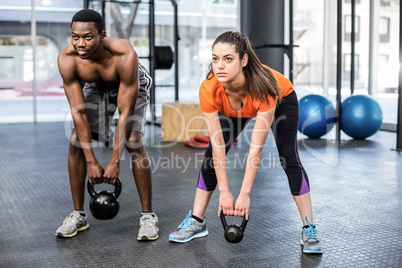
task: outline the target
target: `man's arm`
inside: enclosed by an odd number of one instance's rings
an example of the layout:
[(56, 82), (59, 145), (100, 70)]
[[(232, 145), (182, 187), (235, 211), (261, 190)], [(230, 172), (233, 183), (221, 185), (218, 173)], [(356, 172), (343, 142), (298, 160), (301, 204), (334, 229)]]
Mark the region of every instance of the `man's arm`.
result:
[(119, 114), (119, 118), (117, 124), (115, 136), (115, 144), (113, 150), (112, 155), (104, 174), (105, 182), (114, 184), (115, 179), (119, 176), (119, 168), (120, 158), (124, 148), (126, 140), (128, 136), (131, 124), (133, 119), (132, 114), (137, 99), (139, 88), (138, 65), (138, 58), (136, 53), (130, 44), (127, 54), (121, 57), (120, 61), (116, 66), (116, 70), (120, 78), (119, 93), (118, 91), (117, 105)]
[(103, 169), (99, 164), (94, 154), (91, 141), (91, 136), (89, 124), (85, 108), (85, 102), (81, 86), (77, 77), (74, 72), (74, 63), (72, 59), (61, 52), (58, 58), (58, 63), (59, 71), (62, 77), (64, 90), (68, 100), (70, 107), (71, 114), (73, 119), (75, 130), (80, 144), (74, 146), (81, 146), (84, 154), (87, 165), (88, 178), (91, 180), (91, 183), (97, 183), (101, 182), (103, 174)]

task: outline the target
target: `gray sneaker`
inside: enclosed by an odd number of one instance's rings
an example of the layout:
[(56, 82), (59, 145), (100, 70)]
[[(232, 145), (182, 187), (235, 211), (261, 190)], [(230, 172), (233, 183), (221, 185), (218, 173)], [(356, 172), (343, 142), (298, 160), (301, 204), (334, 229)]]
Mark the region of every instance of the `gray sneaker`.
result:
[(302, 236), (301, 243), (303, 246), (303, 252), (308, 254), (315, 253), (319, 253), (319, 254), (323, 252), (323, 248), (319, 238), (317, 228), (316, 230), (316, 225), (311, 225), (309, 221), (308, 222), (308, 217), (306, 217), (306, 220), (308, 227), (302, 229)]
[(174, 242), (183, 243), (187, 242), (195, 238), (197, 238), (204, 237), (208, 235), (208, 231), (206, 227), (206, 220), (204, 219), (202, 223), (200, 223), (196, 220), (192, 217), (191, 219), (192, 211), (190, 210), (186, 218), (178, 227), (177, 231), (174, 232), (169, 235), (169, 240)]
[(87, 221), (87, 217), (82, 215), (78, 212), (74, 211), (68, 215), (63, 222), (63, 224), (56, 230), (56, 234), (54, 234), (58, 237), (63, 237), (67, 238), (72, 237), (76, 235), (78, 231), (83, 231), (89, 228), (89, 225)]
[(155, 240), (159, 237), (158, 232), (159, 231), (158, 224), (158, 217), (154, 214), (143, 214), (140, 219), (140, 226), (137, 238), (138, 240), (143, 241)]

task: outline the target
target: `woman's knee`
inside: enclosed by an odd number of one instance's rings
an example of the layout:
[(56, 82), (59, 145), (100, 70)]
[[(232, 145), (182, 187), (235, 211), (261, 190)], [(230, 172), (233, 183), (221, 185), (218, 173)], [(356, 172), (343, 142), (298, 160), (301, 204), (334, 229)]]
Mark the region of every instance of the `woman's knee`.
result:
[(280, 160), (281, 165), (285, 171), (293, 172), (296, 171), (301, 171), (303, 167), (297, 157), (293, 156), (280, 156), (279, 160)]

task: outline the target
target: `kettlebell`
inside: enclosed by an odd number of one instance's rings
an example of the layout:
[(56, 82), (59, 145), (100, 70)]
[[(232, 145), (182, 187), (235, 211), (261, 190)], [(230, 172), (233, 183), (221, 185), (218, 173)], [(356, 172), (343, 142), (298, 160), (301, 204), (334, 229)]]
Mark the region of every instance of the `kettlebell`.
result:
[(96, 219), (103, 220), (107, 220), (112, 219), (118, 214), (119, 210), (119, 203), (118, 198), (120, 194), (122, 189), (122, 185), (118, 177), (116, 180), (114, 192), (103, 190), (105, 191), (96, 192), (88, 180), (87, 184), (87, 188), (91, 198), (89, 205), (91, 213)]
[(227, 242), (232, 243), (239, 243), (243, 238), (245, 228), (247, 224), (248, 220), (246, 220), (244, 216), (243, 221), (240, 227), (236, 225), (232, 225), (228, 226), (225, 217), (225, 216), (222, 211), (220, 215), (220, 216), (224, 230), (224, 235)]

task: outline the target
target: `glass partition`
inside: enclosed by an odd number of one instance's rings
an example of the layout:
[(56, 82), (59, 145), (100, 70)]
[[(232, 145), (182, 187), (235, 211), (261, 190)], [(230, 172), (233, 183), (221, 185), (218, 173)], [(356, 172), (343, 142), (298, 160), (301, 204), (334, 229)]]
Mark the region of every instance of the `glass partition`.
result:
[[(324, 1), (314, 1), (312, 0), (304, 1), (294, 0), (293, 36), (294, 42), (297, 47), (294, 48), (293, 75), (293, 81), (294, 87), (298, 95), (299, 99), (308, 94), (327, 94), (328, 87), (334, 86), (333, 80), (336, 76), (331, 77), (333, 73), (329, 72), (329, 67), (324, 68), (324, 62), (333, 58), (325, 59), (325, 38), (324, 34), (326, 23), (324, 20)], [(329, 66), (335, 63), (332, 61), (325, 63)]]
[(377, 28), (377, 32), (374, 39), (375, 44), (374, 46), (373, 57), (375, 57), (373, 61), (374, 69), (373, 75), (375, 76), (372, 94), (380, 104), (383, 111), (384, 123), (396, 124), (397, 120), (398, 83), (399, 81), (399, 35), (401, 35), (399, 21), (399, 7), (400, 1), (379, 0), (379, 8), (374, 11), (375, 18), (378, 23)]
[(36, 67), (35, 74), (37, 83), (33, 83), (34, 74), (33, 65), (33, 50), (31, 32), (32, 9), (30, 0), (8, 1), (0, 0), (0, 61), (1, 65), (0, 72), (0, 122), (34, 122), (34, 103), (36, 103), (36, 118), (38, 122), (51, 121), (63, 121), (69, 118), (69, 108), (62, 85), (62, 81), (58, 71), (57, 62), (58, 53), (69, 44), (71, 18), (75, 12), (83, 8), (83, 1), (78, 0), (68, 1), (39, 0), (35, 1), (36, 33)]
[[(399, 61), (399, 1), (383, 0), (356, 1), (355, 64), (355, 73), (354, 94), (370, 94), (380, 103), (384, 114), (384, 122), (395, 124), (396, 120)], [(294, 49), (294, 85), (300, 97), (309, 93), (324, 94), (334, 101), (336, 92), (336, 53), (337, 1), (294, 0), (294, 43), (299, 46)], [(10, 1), (0, 0), (0, 122), (32, 122), (34, 109), (33, 104), (33, 53), (31, 35), (31, 0)], [(179, 101), (197, 102), (199, 86), (207, 74), (211, 55), (211, 44), (218, 34), (228, 30), (238, 30), (238, 0), (202, 0), (198, 1), (186, 0), (178, 0), (179, 19)], [(69, 108), (63, 91), (61, 79), (57, 67), (57, 54), (70, 43), (70, 24), (73, 14), (84, 7), (84, 0), (61, 1), (49, 0), (36, 0), (35, 4), (36, 24), (36, 81), (37, 117), (38, 121), (62, 121), (68, 116)], [(107, 35), (129, 39), (139, 55), (141, 63), (149, 70), (149, 2), (118, 1), (119, 3), (106, 2), (104, 11)], [(172, 4), (167, 0), (155, 0), (155, 46), (170, 46), (174, 51), (174, 14)], [(350, 96), (351, 46), (351, 0), (343, 0), (342, 97)], [(157, 104), (174, 101), (174, 69), (168, 70), (156, 70), (154, 80), (156, 87), (155, 99)], [(126, 23), (131, 12), (135, 13), (131, 28), (119, 29), (115, 20)], [(102, 0), (92, 0), (89, 7), (102, 13)], [(156, 116), (162, 115), (160, 108)]]
[[(355, 39), (354, 94), (368, 94), (378, 101), (383, 111), (384, 123), (396, 124), (397, 108), (397, 98), (399, 63), (399, 1), (381, 0), (375, 0), (372, 7), (369, 1), (356, 1), (355, 8)], [(337, 1), (294, 0), (294, 30), (293, 34), (295, 44), (299, 46), (294, 49), (294, 85), (300, 97), (309, 94), (323, 94), (334, 101), (336, 96), (337, 32)], [(346, 98), (351, 95), (351, 51), (352, 8), (350, 0), (343, 0), (342, 49), (342, 99)]]
[[(208, 65), (211, 60), (211, 46), (214, 39), (221, 33), (228, 30), (235, 30), (239, 28), (237, 24), (237, 1), (218, 1), (204, 0), (200, 1), (180, 0), (178, 4), (179, 15), (178, 19), (180, 40), (179, 45), (179, 100), (185, 102), (198, 102), (198, 90), (208, 71)], [(106, 2), (104, 9), (107, 35), (113, 37), (129, 39), (140, 57), (140, 63), (149, 70), (149, 1), (143, 1), (139, 4), (128, 1), (121, 1), (117, 3)], [(155, 16), (155, 46), (170, 46), (174, 53), (174, 9), (170, 0), (156, 0), (154, 4)], [(161, 103), (174, 102), (174, 66), (168, 70), (156, 69), (153, 77), (155, 88), (156, 116), (161, 117)], [(132, 28), (124, 37), (121, 33), (119, 21), (127, 21), (131, 12), (136, 12)], [(98, 0), (92, 0), (89, 7), (102, 13), (102, 3)]]
[[(32, 82), (33, 73), (32, 64), (31, 27), (31, 0), (18, 1), (19, 6), (10, 7), (10, 1), (0, 1), (0, 95), (0, 122), (33, 122)], [(12, 17), (13, 8), (15, 12)]]

